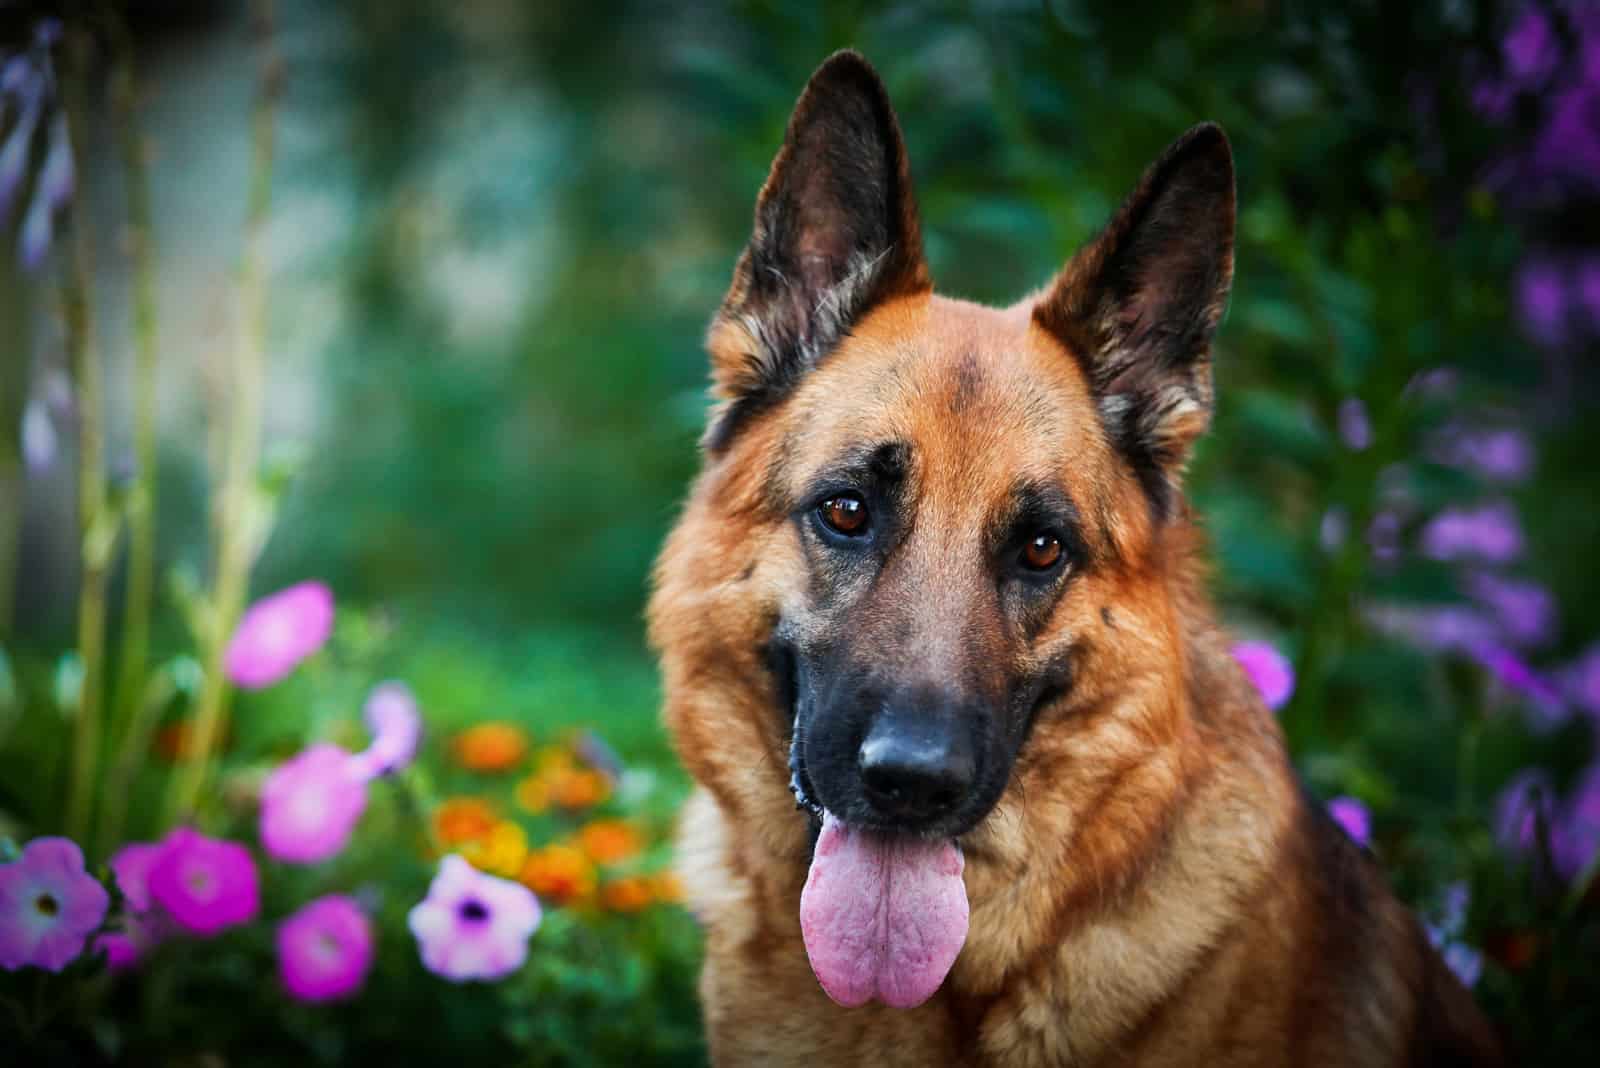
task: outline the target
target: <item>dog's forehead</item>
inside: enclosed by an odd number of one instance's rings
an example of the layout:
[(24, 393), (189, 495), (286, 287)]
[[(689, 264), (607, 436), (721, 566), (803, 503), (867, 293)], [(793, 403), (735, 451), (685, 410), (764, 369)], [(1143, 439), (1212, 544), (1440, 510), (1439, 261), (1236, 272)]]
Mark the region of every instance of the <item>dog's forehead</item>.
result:
[(1033, 324), (1025, 308), (996, 309), (934, 295), (895, 301), (871, 312), (802, 385), (791, 408), (793, 471), (803, 478), (877, 443), (907, 443), (929, 470), (959, 472), (970, 487), (975, 469), (988, 470), (1008, 487), (1019, 479), (1054, 480), (1068, 461), (1082, 462), (1099, 452), (1095, 409), (1080, 371), (1056, 341)]

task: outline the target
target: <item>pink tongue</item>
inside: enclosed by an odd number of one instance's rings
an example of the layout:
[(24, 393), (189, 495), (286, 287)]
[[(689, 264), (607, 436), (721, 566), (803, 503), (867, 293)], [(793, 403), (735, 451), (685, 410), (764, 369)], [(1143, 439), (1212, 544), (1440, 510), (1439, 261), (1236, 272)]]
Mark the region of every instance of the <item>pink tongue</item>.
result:
[(802, 932), (813, 971), (830, 999), (851, 1008), (877, 997), (892, 1007), (909, 1008), (925, 1002), (939, 988), (964, 943), (968, 926), (968, 904), (962, 879), (963, 858), (952, 841), (932, 843), (849, 828), (826, 813), (801, 901)]

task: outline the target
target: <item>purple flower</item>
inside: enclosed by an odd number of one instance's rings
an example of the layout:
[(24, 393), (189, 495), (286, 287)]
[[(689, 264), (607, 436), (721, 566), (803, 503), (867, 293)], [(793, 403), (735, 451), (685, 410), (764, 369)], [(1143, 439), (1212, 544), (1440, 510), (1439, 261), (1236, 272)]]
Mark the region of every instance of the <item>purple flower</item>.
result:
[(1590, 646), (1578, 659), (1563, 672), (1566, 691), (1570, 699), (1595, 716), (1600, 716), (1600, 642)]
[(82, 850), (68, 838), (42, 837), (29, 842), (18, 860), (0, 866), (0, 967), (15, 971), (29, 964), (56, 973), (81, 954), (88, 939), (104, 921), (111, 899), (103, 885), (86, 872)]
[(1340, 403), (1337, 413), (1337, 420), (1340, 439), (1346, 447), (1354, 451), (1366, 450), (1373, 442), (1373, 434), (1366, 407), (1359, 398), (1349, 397)]
[(1530, 853), (1535, 846), (1539, 821), (1550, 822), (1553, 791), (1549, 776), (1541, 768), (1527, 768), (1515, 775), (1502, 790), (1495, 801), (1493, 827), (1496, 839), (1505, 850), (1520, 855)]
[(1319, 544), (1325, 552), (1334, 552), (1344, 544), (1348, 532), (1349, 518), (1347, 511), (1340, 506), (1332, 506), (1323, 513), (1319, 528)]
[(1516, 300), (1521, 320), (1529, 336), (1544, 346), (1555, 347), (1564, 343), (1567, 337), (1566, 323), (1568, 299), (1567, 281), (1560, 266), (1550, 259), (1533, 258), (1525, 262), (1516, 277)]
[(1551, 852), (1557, 871), (1568, 879), (1575, 878), (1587, 868), (1600, 848), (1600, 761), (1591, 764), (1578, 779), (1565, 803), (1558, 811), (1551, 838)]
[(1471, 472), (1489, 481), (1505, 484), (1515, 484), (1524, 480), (1531, 472), (1535, 460), (1533, 448), (1526, 434), (1519, 430), (1507, 428), (1484, 430), (1472, 430), (1459, 427), (1448, 427), (1435, 437), (1428, 445), (1429, 458), (1436, 462)]
[(24, 408), (21, 421), (21, 453), (28, 471), (43, 472), (50, 468), (58, 452), (58, 435), (45, 403), (36, 398), (28, 403)]
[(1507, 563), (1521, 555), (1524, 543), (1521, 527), (1514, 510), (1506, 502), (1495, 502), (1473, 510), (1450, 509), (1441, 512), (1428, 522), (1421, 533), (1422, 551), (1430, 558), (1443, 561), (1477, 559), (1493, 563)]
[(519, 884), (478, 872), (462, 858), (455, 855), (445, 857), (425, 899), (409, 913), (409, 926), (418, 942), (424, 966), (436, 974), (453, 981), (498, 979), (518, 970), (526, 959), (527, 942), (541, 920), (540, 906), (531, 891)]
[(1437, 922), (1425, 922), (1424, 926), (1431, 942), (1440, 952), (1446, 964), (1468, 988), (1474, 986), (1481, 975), (1482, 953), (1462, 941), (1470, 902), (1470, 889), (1465, 882), (1456, 882), (1446, 886), (1437, 915)]
[(336, 855), (344, 848), (367, 804), (366, 764), (338, 746), (319, 742), (277, 768), (267, 777), (261, 792), (260, 836), (267, 853), (277, 860), (293, 863), (314, 863)]
[(246, 611), (232, 637), (225, 655), (226, 673), (236, 684), (249, 689), (264, 688), (284, 678), (303, 660), (318, 650), (331, 634), (335, 605), (331, 591), (321, 582), (307, 581), (260, 599)]
[(1295, 681), (1292, 665), (1273, 645), (1261, 641), (1245, 641), (1234, 645), (1231, 651), (1268, 707), (1275, 711), (1281, 708), (1293, 694)]
[(1554, 597), (1541, 585), (1529, 581), (1505, 578), (1486, 572), (1478, 572), (1468, 576), (1464, 583), (1468, 592), (1481, 604), (1492, 612), (1499, 630), (1510, 643), (1522, 646), (1535, 646), (1548, 642), (1555, 628), (1556, 606)]
[[(1579, 301), (1587, 318), (1590, 331), (1600, 336), (1600, 256), (1590, 256), (1581, 262), (1578, 268), (1576, 289)], [(1600, 42), (1596, 43), (1596, 52), (1600, 54)]]
[(305, 905), (278, 926), (276, 938), (280, 977), (291, 995), (302, 1002), (323, 1002), (346, 998), (360, 990), (374, 959), (375, 940), (371, 921), (353, 898), (338, 894), (321, 897)]
[(1400, 535), (1402, 523), (1400, 515), (1394, 509), (1384, 509), (1375, 514), (1367, 530), (1366, 539), (1373, 559), (1381, 564), (1390, 564), (1399, 558), (1401, 552)]
[(1520, 13), (1504, 39), (1502, 51), (1505, 73), (1518, 88), (1534, 88), (1552, 73), (1560, 59), (1560, 43), (1555, 36), (1546, 13), (1529, 7)]
[(1490, 643), (1472, 646), (1468, 651), (1470, 656), (1493, 676), (1497, 682), (1508, 690), (1529, 699), (1528, 709), (1535, 716), (1530, 725), (1541, 731), (1552, 729), (1569, 719), (1569, 713), (1556, 686), (1534, 670), (1514, 652), (1497, 644)]
[(1371, 829), (1369, 809), (1360, 801), (1350, 796), (1341, 796), (1330, 800), (1325, 804), (1329, 814), (1359, 846), (1369, 846)]
[(364, 777), (371, 778), (402, 769), (414, 759), (420, 740), (422, 723), (415, 697), (404, 683), (391, 681), (379, 684), (369, 695), (364, 708), (364, 720), (373, 737), (368, 749), (357, 755)]
[(179, 828), (165, 838), (161, 855), (148, 874), (150, 896), (187, 932), (208, 936), (254, 919), (259, 910), (259, 889), (256, 865), (250, 853), (240, 844), (208, 837), (186, 828)]

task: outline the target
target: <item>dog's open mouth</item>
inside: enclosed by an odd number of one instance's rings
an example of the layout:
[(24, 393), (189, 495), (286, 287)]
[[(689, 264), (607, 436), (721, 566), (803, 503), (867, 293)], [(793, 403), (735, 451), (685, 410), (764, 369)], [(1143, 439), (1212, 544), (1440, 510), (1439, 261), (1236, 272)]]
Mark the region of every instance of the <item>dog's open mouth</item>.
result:
[(801, 900), (801, 925), (808, 956), (815, 975), (831, 1000), (850, 1008), (877, 998), (893, 1008), (911, 1008), (928, 1000), (942, 984), (965, 941), (968, 927), (968, 903), (962, 878), (963, 858), (954, 840), (935, 841), (848, 827), (826, 812)]
[(894, 1008), (911, 1008), (926, 1002), (943, 983), (963, 945), (968, 931), (969, 907), (963, 880), (964, 860), (954, 839), (934, 839), (846, 825), (813, 798), (799, 742), (799, 716), (795, 716), (789, 756), (790, 788), (798, 806), (822, 822), (800, 904), (802, 935), (813, 971), (826, 994), (840, 1006), (855, 1007), (877, 999)]

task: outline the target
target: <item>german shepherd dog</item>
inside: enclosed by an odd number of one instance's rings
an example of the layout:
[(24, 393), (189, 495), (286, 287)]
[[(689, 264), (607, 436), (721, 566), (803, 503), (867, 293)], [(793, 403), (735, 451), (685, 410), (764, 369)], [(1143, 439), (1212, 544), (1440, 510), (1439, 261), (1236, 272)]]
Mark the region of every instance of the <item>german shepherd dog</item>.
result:
[(1300, 789), (1277, 725), (1239, 668), (1207, 601), (1199, 537), (1180, 476), (1213, 407), (1210, 345), (1231, 284), (1236, 187), (1229, 143), (1215, 124), (1190, 129), (1155, 162), (1111, 221), (1044, 290), (1001, 310), (934, 295), (922, 249), (907, 156), (884, 86), (864, 58), (847, 51), (829, 58), (805, 87), (755, 209), (754, 231), (707, 338), (717, 404), (703, 442), (703, 469), (657, 564), (649, 624), (664, 670), (666, 724), (697, 787), (682, 814), (678, 866), (707, 939), (700, 987), (712, 1056), (719, 1064), (872, 1065), (1409, 1065), (1501, 1063), (1496, 1035), (1372, 862)]

